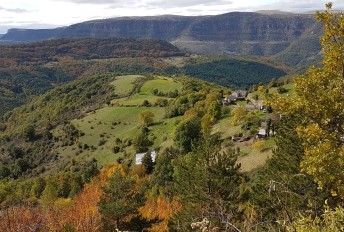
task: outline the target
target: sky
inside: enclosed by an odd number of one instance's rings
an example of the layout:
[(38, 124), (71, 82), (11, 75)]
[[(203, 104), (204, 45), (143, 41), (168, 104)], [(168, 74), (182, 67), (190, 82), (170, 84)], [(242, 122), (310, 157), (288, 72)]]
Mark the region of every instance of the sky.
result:
[[(97, 19), (111, 18), (123, 16), (147, 16), (171, 14), (176, 15), (213, 15), (236, 11), (242, 11), (246, 12), (250, 11), (267, 10), (280, 10), (298, 13), (325, 9), (325, 4), (331, 0), (230, 0), (132, 0), (0, 0), (0, 34), (6, 33), (9, 28), (30, 28), (34, 29), (41, 28), (53, 28), (61, 26), (67, 26), (76, 23)], [(333, 9), (338, 10), (344, 9), (344, 0), (332, 0), (334, 4)]]

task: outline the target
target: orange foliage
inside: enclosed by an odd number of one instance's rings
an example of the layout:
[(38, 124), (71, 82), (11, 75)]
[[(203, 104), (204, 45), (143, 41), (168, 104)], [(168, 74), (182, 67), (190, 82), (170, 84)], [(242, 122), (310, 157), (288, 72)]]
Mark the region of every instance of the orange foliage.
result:
[(125, 175), (122, 165), (117, 164), (106, 166), (98, 176), (94, 178), (90, 184), (86, 184), (82, 192), (74, 198), (74, 204), (64, 212), (60, 221), (64, 221), (64, 222), (72, 227), (77, 231), (91, 232), (92, 231), (98, 231), (100, 223), (101, 216), (98, 210), (98, 203), (102, 194), (102, 190), (101, 187), (106, 186), (109, 178), (111, 177), (116, 170), (120, 171), (122, 175)]
[(178, 199), (175, 198), (171, 201), (159, 195), (157, 199), (148, 199), (143, 207), (139, 208), (139, 211), (142, 216), (143, 217), (148, 220), (158, 220), (160, 221), (154, 224), (153, 224), (151, 228), (149, 228), (149, 231), (159, 232), (160, 231), (169, 231), (168, 226), (168, 222), (174, 214), (180, 211), (182, 207), (183, 206), (179, 203)]
[(101, 216), (98, 210), (98, 203), (102, 194), (102, 190), (101, 187), (107, 185), (108, 178), (112, 176), (115, 170), (119, 170), (124, 175), (126, 175), (121, 165), (111, 165), (103, 169), (100, 175), (94, 178), (90, 184), (86, 184), (82, 192), (71, 201), (71, 199), (60, 198), (55, 201), (52, 207), (45, 208), (39, 207), (11, 207), (0, 212), (0, 231), (12, 232), (23, 231), (64, 231), (68, 228), (72, 228), (76, 231), (89, 232), (99, 231), (99, 228)]
[(0, 231), (12, 232), (23, 231), (44, 231), (45, 217), (41, 210), (36, 208), (15, 207), (11, 207), (0, 212)]
[(68, 224), (70, 225), (78, 231), (97, 231), (99, 227), (100, 219), (101, 217), (98, 211), (98, 207), (97, 205), (99, 201), (102, 191), (100, 187), (99, 182), (94, 180), (92, 184), (87, 184), (81, 194), (75, 197), (73, 206), (67, 210), (64, 215)]

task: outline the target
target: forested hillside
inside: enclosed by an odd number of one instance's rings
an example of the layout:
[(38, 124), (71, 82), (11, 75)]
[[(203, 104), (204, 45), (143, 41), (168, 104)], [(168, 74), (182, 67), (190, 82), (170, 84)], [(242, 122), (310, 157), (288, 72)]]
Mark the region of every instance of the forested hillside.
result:
[(20, 105), (33, 97), (45, 92), (62, 83), (94, 74), (108, 72), (135, 73), (145, 73), (157, 71), (163, 68), (164, 64), (160, 64), (153, 59), (160, 57), (167, 57), (183, 55), (176, 47), (164, 41), (124, 39), (108, 38), (110, 39), (71, 39), (49, 40), (35, 43), (16, 45), (5, 45), (1, 46), (0, 60), (0, 99), (1, 103), (0, 116), (14, 107)]
[(217, 83), (224, 86), (232, 87), (247, 88), (255, 84), (260, 83), (269, 83), (272, 79), (276, 79), (287, 74), (284, 71), (265, 64), (251, 61), (240, 60), (230, 59), (224, 59), (222, 60), (218, 60), (206, 62), (197, 62), (185, 65), (183, 72), (187, 75), (196, 77), (208, 81)]
[[(49, 90), (63, 83), (101, 73), (112, 73), (133, 74), (148, 73), (154, 74), (163, 73), (171, 75), (178, 74), (185, 74), (227, 86), (240, 86), (247, 87), (256, 81), (265, 83), (284, 74), (279, 70), (264, 64), (247, 61), (245, 66), (241, 62), (233, 60), (230, 68), (224, 68), (228, 58), (225, 57), (223, 61), (214, 62), (209, 64), (215, 72), (208, 72), (206, 77), (203, 73), (205, 64), (200, 66), (189, 65), (185, 68), (178, 67), (172, 62), (164, 62), (168, 58), (181, 57), (186, 65), (190, 60), (173, 45), (164, 41), (150, 40), (118, 39), (114, 38), (94, 39), (70, 39), (50, 40), (34, 43), (1, 46), (0, 61), (0, 102), (2, 106), (0, 110), (0, 117), (8, 111)], [(261, 70), (260, 74), (251, 75), (254, 65)], [(247, 70), (247, 66), (253, 67)]]

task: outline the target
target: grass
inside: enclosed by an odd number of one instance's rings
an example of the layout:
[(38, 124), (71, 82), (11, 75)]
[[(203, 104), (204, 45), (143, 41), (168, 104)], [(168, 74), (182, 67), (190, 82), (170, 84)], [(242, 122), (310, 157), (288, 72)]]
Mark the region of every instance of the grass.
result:
[(238, 163), (241, 163), (241, 171), (244, 172), (248, 172), (259, 167), (264, 166), (264, 165), (268, 159), (272, 156), (272, 150), (268, 150), (263, 152), (259, 152), (252, 150), (251, 151), (251, 152), (246, 155), (238, 157)]
[[(281, 86), (282, 87), (289, 91), (280, 95), (284, 96), (282, 95), (286, 95), (288, 94), (292, 96), (294, 92), (295, 87), (295, 83), (291, 83)], [(255, 91), (249, 94), (249, 95), (253, 97), (253, 96), (258, 95), (259, 99), (263, 99), (262, 98), (261, 94), (257, 91)], [(270, 94), (277, 93), (277, 91), (278, 87), (273, 87), (269, 89), (269, 92)]]
[[(291, 83), (281, 86), (287, 90), (288, 90), (288, 92), (281, 94), (284, 95), (289, 94), (289, 95), (293, 94), (295, 86), (295, 84), (294, 83)], [(269, 93), (277, 93), (277, 91), (278, 87), (272, 87), (274, 88), (270, 88)]]
[(212, 131), (213, 134), (218, 133), (220, 133), (222, 139), (230, 138), (241, 131), (241, 125), (235, 126), (230, 125), (230, 116), (228, 115), (226, 115), (223, 117), (213, 126)]
[(174, 131), (176, 124), (180, 119), (181, 121), (181, 115), (180, 117), (176, 117), (168, 119), (166, 119), (150, 127), (152, 135), (156, 137), (153, 147), (160, 147), (164, 148), (172, 145), (173, 143), (172, 138), (173, 140)]
[[(87, 159), (96, 158), (100, 166), (110, 163), (114, 163), (117, 158), (126, 154), (133, 156), (135, 151), (132, 145), (124, 146), (116, 155), (113, 151), (117, 138), (124, 142), (134, 139), (140, 130), (139, 113), (148, 109), (154, 113), (154, 123), (149, 128), (149, 138), (153, 140), (152, 150), (159, 147), (163, 149), (169, 146), (173, 145), (174, 128), (181, 117), (177, 117), (168, 119), (164, 118), (165, 112), (165, 108), (161, 107), (142, 107), (143, 100), (147, 100), (153, 104), (159, 98), (165, 98), (152, 95), (152, 89), (157, 89), (161, 92), (165, 93), (182, 89), (182, 84), (173, 80), (172, 78), (159, 77), (156, 79), (145, 82), (141, 88), (140, 92), (128, 97), (133, 88), (135, 80), (140, 77), (139, 75), (118, 76), (112, 83), (115, 87), (115, 92), (119, 98), (114, 100), (117, 106), (108, 106), (91, 113), (83, 118), (70, 121), (76, 128), (84, 133), (74, 145), (59, 147), (59, 154), (62, 159), (70, 160), (71, 158), (83, 160)], [(252, 141), (241, 143), (235, 142), (233, 147), (239, 147), (243, 155), (239, 157), (238, 162), (242, 163), (242, 171), (247, 172), (265, 164), (266, 160), (270, 157), (272, 153), (271, 149), (267, 149), (262, 153), (251, 148)], [(212, 133), (220, 133), (222, 138), (228, 141), (233, 135), (242, 131), (241, 125), (235, 126), (230, 126), (230, 113), (227, 113), (213, 126)], [(267, 146), (270, 148), (275, 146), (274, 140), (267, 140)], [(262, 118), (266, 115), (262, 113)], [(86, 148), (83, 147), (87, 144)]]
[[(116, 143), (117, 138), (121, 139), (122, 141), (133, 140), (140, 130), (139, 113), (148, 109), (154, 113), (154, 124), (149, 127), (150, 131), (150, 138), (154, 138), (154, 143), (150, 148), (164, 147), (172, 145), (173, 132), (177, 120), (180, 120), (180, 117), (168, 119), (164, 119), (165, 109), (161, 107), (105, 107), (81, 119), (73, 120), (71, 123), (76, 126), (77, 129), (85, 133), (85, 135), (79, 138), (77, 143), (71, 146), (67, 146), (60, 149), (60, 153), (65, 157), (79, 150), (78, 145), (84, 146), (85, 143), (90, 149), (83, 149), (78, 156), (81, 159), (92, 158), (96, 158), (101, 166), (102, 165), (115, 162), (117, 158), (121, 156), (125, 153), (134, 155), (135, 152), (132, 146), (128, 146), (122, 151), (114, 155), (113, 148)], [(100, 140), (104, 140), (104, 144), (100, 145)]]
[(115, 80), (115, 81), (112, 82), (111, 85), (115, 86), (115, 93), (119, 96), (121, 97), (126, 96), (130, 93), (133, 88), (135, 80), (140, 77), (143, 77), (139, 75), (127, 75), (125, 76), (117, 76)]
[[(152, 105), (154, 105), (158, 98), (164, 98), (166, 97), (162, 97), (151, 95), (149, 95), (141, 93), (136, 93), (127, 100), (121, 102), (121, 105), (126, 106), (140, 106), (143, 104), (144, 100), (146, 100)], [(168, 97), (167, 99), (169, 99)]]
[(246, 106), (247, 105), (247, 101), (237, 101), (237, 105), (240, 106)]
[(157, 89), (161, 92), (166, 93), (170, 92), (171, 91), (179, 90), (182, 88), (182, 84), (179, 82), (175, 82), (172, 78), (164, 77), (158, 77), (158, 79), (156, 79), (145, 82), (141, 88), (140, 92), (135, 94), (128, 99), (128, 100), (121, 102), (122, 105), (127, 106), (137, 106), (142, 105), (143, 101), (146, 100), (150, 102), (153, 106), (156, 101), (159, 98), (172, 99), (170, 98), (156, 96), (152, 94), (152, 90)]
[(182, 87), (182, 83), (174, 81), (172, 78), (164, 77), (159, 77), (159, 78), (154, 80), (148, 81), (142, 86), (140, 93), (148, 95), (151, 94), (151, 93), (153, 89), (157, 89), (162, 92), (165, 93), (172, 91), (178, 90), (179, 92)]
[(274, 138), (270, 138), (266, 140), (266, 148), (262, 151), (258, 151), (254, 149), (253, 150), (251, 144), (252, 146), (253, 141), (245, 143), (239, 144), (240, 150), (241, 151), (243, 155), (238, 158), (238, 162), (241, 163), (241, 169), (243, 172), (247, 172), (251, 171), (256, 168), (263, 166), (266, 162), (272, 156), (273, 152), (273, 148), (276, 146)]
[[(73, 145), (58, 148), (62, 157), (69, 158), (77, 155), (79, 159), (97, 158), (99, 164), (102, 165), (115, 162), (118, 157), (126, 153), (134, 155), (135, 153), (133, 146), (127, 146), (118, 153), (114, 155), (113, 148), (116, 143), (116, 138), (124, 141), (133, 140), (140, 130), (139, 113), (148, 109), (154, 113), (154, 123), (150, 128), (150, 138), (154, 138), (154, 143), (151, 148), (156, 148), (162, 145), (167, 146), (173, 143), (173, 133), (176, 122), (180, 118), (164, 119), (165, 109), (161, 107), (145, 107), (141, 106), (145, 99), (153, 103), (160, 97), (152, 94), (152, 89), (157, 89), (161, 92), (166, 93), (181, 89), (182, 84), (173, 80), (172, 78), (164, 77), (159, 77), (156, 79), (145, 82), (141, 88), (139, 93), (134, 94), (130, 98), (126, 98), (130, 93), (134, 86), (134, 81), (141, 76), (137, 75), (128, 75), (126, 76), (118, 76), (111, 84), (115, 86), (115, 92), (119, 98), (113, 101), (123, 106), (115, 107), (105, 107), (94, 112), (81, 119), (72, 120), (71, 122), (76, 128), (85, 134)], [(134, 107), (124, 107), (127, 105), (138, 105)], [(86, 143), (88, 148), (84, 149)], [(83, 147), (80, 150), (79, 146)]]
[[(275, 142), (273, 138), (269, 138), (271, 139), (266, 140), (266, 144), (267, 148), (262, 152), (254, 150), (251, 146), (254, 140), (252, 139), (246, 142), (234, 142), (233, 148), (239, 147), (242, 155), (238, 159), (238, 163), (241, 163), (241, 172), (248, 172), (254, 169), (264, 165), (267, 159), (271, 157), (272, 153), (272, 148), (275, 147)], [(222, 139), (227, 140), (231, 140), (232, 136), (241, 132), (245, 132), (241, 129), (241, 125), (235, 126), (230, 125), (230, 120), (231, 116), (228, 114), (222, 117), (212, 128), (212, 133), (220, 133)], [(255, 114), (260, 117), (264, 117), (267, 115), (261, 111), (255, 111)]]
[[(139, 113), (147, 109), (153, 112), (155, 116), (154, 120), (156, 123), (150, 128), (152, 131), (152, 135), (156, 135), (157, 138), (154, 144), (154, 147), (158, 147), (160, 142), (162, 142), (163, 134), (169, 134), (166, 132), (170, 131), (174, 124), (173, 120), (163, 121), (165, 111), (164, 108), (158, 107), (105, 107), (81, 119), (72, 120), (72, 124), (78, 129), (86, 134), (78, 139), (78, 143), (71, 146), (64, 147), (59, 150), (62, 156), (67, 157), (75, 153), (79, 149), (78, 144), (84, 145), (86, 143), (89, 148), (94, 147), (94, 150), (90, 149), (82, 149), (81, 153), (78, 155), (80, 159), (95, 158), (97, 159), (99, 164), (102, 165), (115, 162), (117, 158), (125, 153), (132, 154), (136, 153), (131, 145), (127, 147), (117, 154), (114, 154), (113, 149), (117, 138), (121, 139), (122, 141), (134, 139), (139, 132), (140, 128)], [(100, 140), (104, 140), (104, 144), (100, 145)]]

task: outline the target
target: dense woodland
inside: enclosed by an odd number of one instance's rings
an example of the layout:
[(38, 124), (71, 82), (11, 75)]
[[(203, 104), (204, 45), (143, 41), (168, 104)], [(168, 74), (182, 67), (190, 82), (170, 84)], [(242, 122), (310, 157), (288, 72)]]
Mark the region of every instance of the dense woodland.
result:
[(271, 79), (281, 77), (287, 74), (283, 71), (278, 69), (261, 63), (236, 60), (220, 60), (204, 63), (189, 64), (184, 67), (184, 73), (187, 75), (192, 76), (208, 81), (217, 83), (221, 85), (231, 87), (248, 88), (248, 87), (258, 83), (267, 83), (271, 81)]
[[(343, 231), (344, 213), (343, 207), (344, 189), (343, 181), (344, 95), (344, 66), (343, 15), (330, 12), (332, 4), (327, 4), (327, 11), (317, 14), (317, 18), (325, 24), (322, 42), (324, 57), (322, 67), (312, 67), (303, 75), (293, 80), (294, 88), (292, 94), (282, 82), (271, 81), (268, 85), (261, 84), (251, 88), (253, 98), (247, 99), (247, 104), (260, 100), (264, 102), (266, 114), (258, 110), (248, 111), (244, 102), (224, 107), (219, 102), (234, 90), (179, 74), (169, 77), (147, 74), (136, 76), (121, 76), (113, 70), (96, 73), (91, 72), (67, 84), (59, 86), (35, 98), (28, 103), (5, 114), (0, 125), (0, 231), (205, 231)], [(245, 156), (237, 143), (225, 135), (226, 129), (233, 128), (241, 133), (241, 137), (254, 137), (263, 121), (275, 144), (271, 155), (264, 164), (249, 171), (243, 171), (239, 158)], [(103, 145), (111, 145), (111, 162), (100, 164), (102, 158), (96, 155), (107, 147)], [(266, 140), (256, 140), (252, 146), (259, 151), (268, 149)], [(135, 166), (135, 155), (139, 152), (145, 152), (141, 164)], [(264, 69), (260, 64), (249, 64), (256, 68), (278, 75), (274, 69)], [(87, 143), (87, 135), (94, 140), (100, 132), (98, 145)], [(114, 112), (120, 112), (125, 115), (119, 121)], [(208, 76), (215, 76), (217, 71), (208, 69)], [(218, 61), (221, 67), (229, 65), (228, 61)], [(127, 130), (132, 132), (126, 137), (119, 137)], [(245, 79), (242, 85), (254, 83)], [(153, 148), (157, 153), (156, 160), (152, 155)], [(105, 59), (104, 66), (112, 63)], [(72, 62), (79, 62), (76, 56)], [(134, 58), (142, 61), (147, 58)], [(256, 82), (269, 82), (263, 79)], [(131, 121), (125, 121), (129, 116)], [(109, 133), (118, 129), (114, 134)]]

